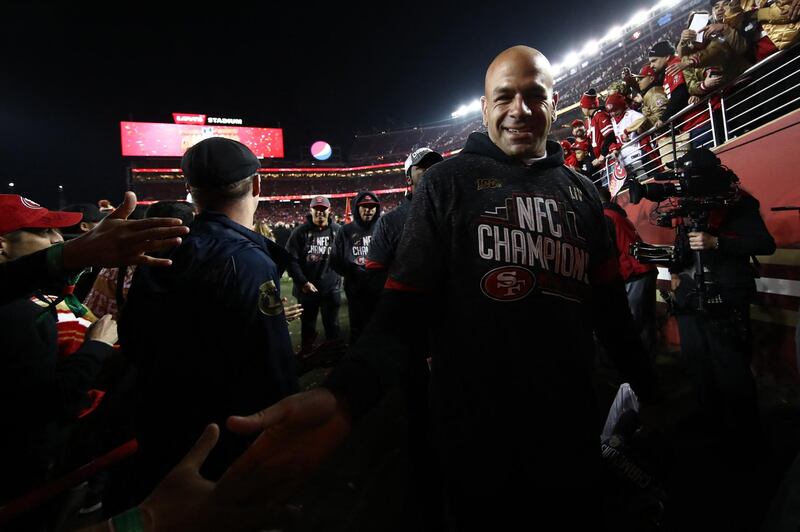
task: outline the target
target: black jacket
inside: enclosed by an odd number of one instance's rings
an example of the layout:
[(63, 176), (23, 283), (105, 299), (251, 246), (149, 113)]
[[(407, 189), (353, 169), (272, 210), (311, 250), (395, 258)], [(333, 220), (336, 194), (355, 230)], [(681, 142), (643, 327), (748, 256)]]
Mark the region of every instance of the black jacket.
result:
[(381, 213), (380, 205), (377, 206), (375, 215), (371, 221), (367, 222), (362, 219), (357, 206), (360, 200), (367, 194), (375, 196), (373, 192), (361, 192), (353, 202), (353, 222), (344, 225), (339, 231), (334, 242), (331, 258), (331, 267), (344, 278), (345, 289), (350, 294), (355, 294), (368, 289), (366, 274), (366, 264), (369, 251), (371, 247), (375, 229)]
[[(531, 505), (505, 504), (520, 496), (513, 478), (526, 484), (526, 493), (545, 494), (580, 485), (589, 489), (599, 441), (591, 380), (594, 354), (593, 328), (638, 391), (649, 392), (651, 375), (634, 326), (596, 190), (588, 180), (565, 167), (560, 145), (548, 141), (546, 158), (528, 166), (505, 155), (485, 134), (472, 133), (463, 152), (430, 168), (415, 194), (387, 286), (370, 324), (349, 354), (334, 368), (325, 385), (344, 396), (357, 419), (405, 372), (411, 357), (432, 356), (430, 398), (447, 493), (453, 529), (496, 518), (498, 504), (517, 518), (530, 511)], [(419, 336), (431, 332), (426, 350), (414, 351)], [(547, 510), (546, 504), (532, 496), (529, 503)]]
[[(298, 390), (294, 359), (280, 293), (280, 277), (291, 259), (283, 248), (221, 214), (206, 211), (197, 216), (182, 244), (165, 255), (174, 262), (170, 268), (137, 267), (120, 321), (120, 336), (125, 354), (133, 360), (138, 370), (137, 435), (149, 483), (155, 482), (181, 459), (208, 423), (214, 422), (224, 426), (227, 416), (260, 410)], [(249, 442), (223, 429), (221, 440), (206, 463), (204, 471), (211, 478), (218, 477)]]
[(57, 448), (63, 443), (57, 436), (58, 429), (75, 420), (80, 409), (86, 405), (87, 391), (93, 384), (101, 369), (102, 362), (114, 349), (105, 343), (94, 341), (86, 341), (78, 351), (62, 359), (58, 357), (57, 331), (55, 311), (43, 308), (25, 297), (0, 306), (0, 323), (3, 345), (0, 351), (0, 416), (7, 430), (0, 440), (0, 468), (3, 472), (0, 488), (0, 499), (13, 495), (15, 490), (25, 490), (42, 481), (48, 462), (64, 449)]
[[(772, 255), (775, 251), (776, 245), (759, 212), (760, 203), (746, 192), (736, 204), (721, 211), (711, 213), (709, 233), (719, 238), (719, 249), (702, 251), (701, 256), (704, 265), (709, 272), (705, 280), (718, 288), (724, 302), (736, 305), (748, 304), (756, 294), (755, 278), (757, 272), (749, 257), (757, 255)], [(679, 304), (687, 302), (691, 307), (694, 287), (693, 274), (688, 271), (694, 268), (694, 252), (685, 253), (686, 261), (679, 268), (670, 268), (673, 273), (684, 271), (688, 274), (683, 275), (676, 298)], [(688, 240), (682, 244), (688, 250)]]
[(295, 260), (288, 266), (288, 272), (294, 281), (293, 296), (298, 297), (303, 297), (302, 286), (307, 282), (314, 284), (320, 294), (341, 290), (341, 276), (331, 268), (331, 254), (335, 240), (341, 226), (335, 223), (330, 216), (328, 226), (323, 228), (315, 225), (309, 214), (305, 223), (294, 229), (286, 245), (286, 249)]
[(412, 195), (408, 194), (397, 208), (383, 215), (376, 223), (371, 242), (366, 265), (370, 288), (373, 298), (379, 297), (387, 279), (389, 269), (394, 260), (395, 256), (410, 209)]

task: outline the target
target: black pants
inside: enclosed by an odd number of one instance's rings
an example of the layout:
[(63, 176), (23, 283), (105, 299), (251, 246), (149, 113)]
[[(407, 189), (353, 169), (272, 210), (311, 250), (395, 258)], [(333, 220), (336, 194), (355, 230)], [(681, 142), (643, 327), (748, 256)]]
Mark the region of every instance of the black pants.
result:
[(643, 346), (651, 353), (655, 343), (656, 325), (656, 291), (657, 271), (653, 271), (644, 275), (626, 281), (625, 286), (628, 300), (634, 322), (639, 329)]
[(345, 282), (345, 291), (348, 302), (348, 309), (350, 332), (350, 344), (353, 345), (363, 331), (370, 319), (374, 310), (375, 301), (370, 292), (368, 286), (359, 285)]
[(326, 293), (304, 294), (298, 298), (298, 302), (303, 306), (303, 312), (301, 316), (301, 337), (304, 345), (308, 342), (313, 342), (316, 337), (316, 325), (318, 315), (321, 309), (323, 326), (325, 330), (326, 340), (335, 340), (339, 338), (340, 334), (340, 328), (338, 315), (341, 304), (341, 290), (336, 290)]
[(706, 314), (692, 313), (678, 315), (681, 349), (698, 396), (698, 400), (705, 414), (723, 430), (738, 434), (742, 437), (755, 437), (759, 431), (755, 381), (750, 369), (752, 353), (752, 337), (748, 304), (730, 305), (716, 314), (712, 312)]

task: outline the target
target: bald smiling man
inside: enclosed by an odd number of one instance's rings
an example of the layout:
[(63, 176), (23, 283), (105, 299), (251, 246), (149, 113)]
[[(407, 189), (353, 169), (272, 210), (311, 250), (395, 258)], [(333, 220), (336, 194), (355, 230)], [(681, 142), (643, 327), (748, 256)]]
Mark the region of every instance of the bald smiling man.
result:
[[(214, 513), (221, 501), (281, 499), (323, 462), (346, 438), (351, 428), (403, 375), (409, 357), (432, 356), (430, 399), (436, 449), (444, 488), (442, 514), (448, 530), (499, 530), (512, 525), (528, 530), (537, 524), (556, 523), (549, 529), (600, 528), (598, 473), (600, 463), (599, 432), (591, 383), (595, 331), (636, 391), (647, 400), (654, 380), (634, 326), (596, 190), (589, 180), (564, 166), (560, 144), (546, 139), (556, 115), (557, 98), (549, 61), (535, 49), (518, 45), (499, 54), (487, 69), (481, 110), (487, 133), (472, 133), (461, 153), (430, 168), (413, 196), (411, 212), (378, 309), (369, 327), (320, 388), (290, 396), (256, 415), (229, 418), (227, 428), (240, 434), (261, 436), (213, 488), (213, 502), (202, 511)], [(150, 504), (147, 512), (168, 514), (167, 504)], [(216, 428), (209, 428), (200, 445), (212, 445)], [(421, 353), (415, 335), (431, 339)], [(416, 326), (405, 327), (412, 315)]]

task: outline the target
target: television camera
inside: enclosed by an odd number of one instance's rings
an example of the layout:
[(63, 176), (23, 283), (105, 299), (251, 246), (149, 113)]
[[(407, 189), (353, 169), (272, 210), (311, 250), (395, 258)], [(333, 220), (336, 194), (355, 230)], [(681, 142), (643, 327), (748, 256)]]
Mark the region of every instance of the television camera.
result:
[[(707, 231), (711, 212), (733, 205), (740, 198), (739, 179), (731, 170), (721, 164), (720, 160), (709, 150), (700, 148), (690, 151), (672, 163), (666, 165), (673, 170), (655, 175), (651, 183), (641, 183), (635, 179), (629, 179), (628, 186), (630, 201), (636, 205), (644, 198), (659, 204), (650, 217), (657, 226), (676, 229), (675, 245), (656, 245), (638, 242), (631, 245), (630, 254), (637, 260), (643, 263), (664, 265), (670, 267), (682, 267), (689, 263), (691, 252), (688, 243), (688, 233)], [(708, 287), (700, 251), (694, 251), (695, 280), (698, 294), (698, 311), (706, 310)]]

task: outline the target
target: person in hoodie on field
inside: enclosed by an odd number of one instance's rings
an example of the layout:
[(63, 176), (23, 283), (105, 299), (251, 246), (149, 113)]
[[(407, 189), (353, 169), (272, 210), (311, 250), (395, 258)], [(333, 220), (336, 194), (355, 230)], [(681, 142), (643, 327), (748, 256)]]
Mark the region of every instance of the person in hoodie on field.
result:
[(329, 199), (323, 196), (317, 196), (312, 199), (306, 222), (294, 229), (287, 242), (286, 248), (295, 260), (288, 268), (288, 272), (294, 282), (293, 294), (304, 309), (301, 319), (301, 347), (299, 355), (308, 355), (313, 349), (317, 336), (316, 327), (317, 317), (321, 310), (323, 324), (327, 341), (339, 340), (340, 330), (338, 314), (341, 303), (341, 276), (331, 268), (331, 251), (340, 226), (334, 222)]
[(377, 195), (370, 191), (361, 193), (354, 199), (353, 222), (344, 225), (337, 235), (331, 257), (331, 267), (344, 278), (344, 289), (347, 297), (350, 328), (350, 344), (354, 343), (369, 319), (374, 304), (369, 288), (366, 269), (366, 263), (373, 232), (381, 212), (381, 207)]

